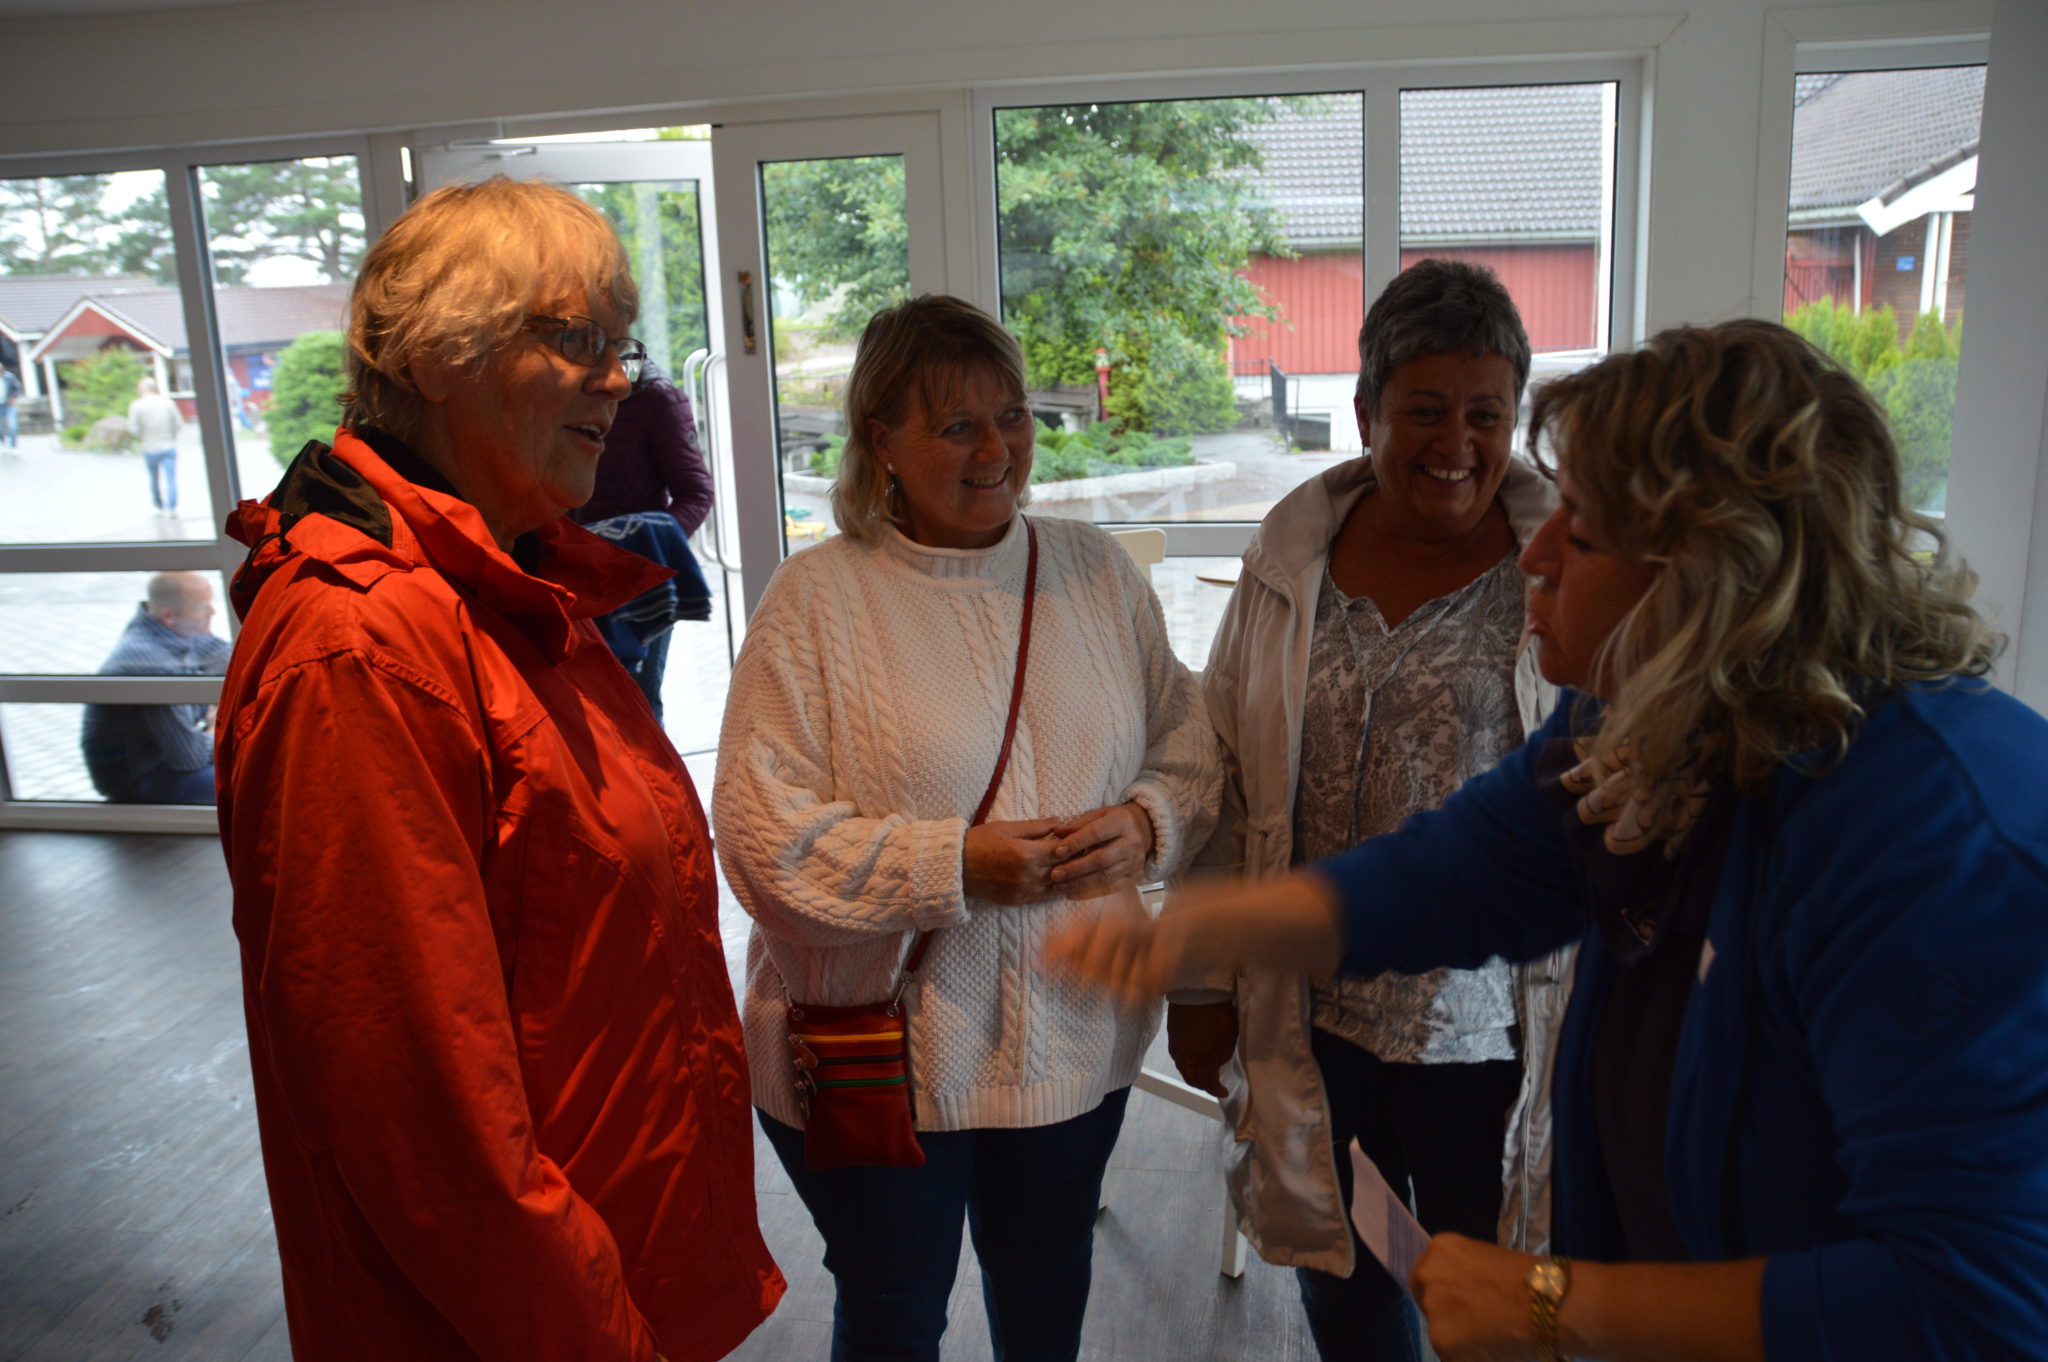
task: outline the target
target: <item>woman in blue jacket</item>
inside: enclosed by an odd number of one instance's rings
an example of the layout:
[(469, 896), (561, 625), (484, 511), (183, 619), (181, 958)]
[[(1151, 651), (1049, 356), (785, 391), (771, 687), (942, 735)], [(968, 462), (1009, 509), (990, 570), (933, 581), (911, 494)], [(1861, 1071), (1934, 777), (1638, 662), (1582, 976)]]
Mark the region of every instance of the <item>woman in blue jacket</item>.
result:
[(1448, 1234), (1434, 1238), (1411, 1281), (1443, 1358), (1942, 1359), (2048, 1358), (2048, 721), (1985, 683), (1995, 643), (1966, 601), (1968, 575), (1942, 565), (1938, 528), (1902, 504), (1900, 462), (1880, 410), (1850, 377), (1781, 326), (1744, 321), (1675, 331), (1542, 390), (1531, 433), (1553, 451), (1562, 504), (1521, 559), (1532, 579), (1528, 628), (1546, 677), (1576, 691), (1520, 752), (1430, 814), (1286, 880), (1183, 891), (1157, 926), (1105, 920), (1054, 944), (1082, 973), (1132, 992), (1154, 993), (1189, 969), (1256, 960), (1326, 974), (1455, 967), (1496, 954), (1521, 961), (1585, 937), (1556, 1073), (1555, 1257), (1537, 1258)]

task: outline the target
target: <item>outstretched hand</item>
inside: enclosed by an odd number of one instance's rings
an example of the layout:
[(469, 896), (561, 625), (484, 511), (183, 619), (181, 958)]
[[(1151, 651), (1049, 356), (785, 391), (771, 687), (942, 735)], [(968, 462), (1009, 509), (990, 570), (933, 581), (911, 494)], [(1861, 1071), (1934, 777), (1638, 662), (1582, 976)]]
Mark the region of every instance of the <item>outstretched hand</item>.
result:
[(1334, 888), (1314, 873), (1299, 873), (1253, 885), (1218, 879), (1175, 890), (1159, 920), (1121, 913), (1105, 913), (1060, 932), (1048, 943), (1047, 958), (1083, 979), (1132, 1002), (1147, 1001), (1175, 986), (1186, 974), (1257, 966), (1276, 967), (1319, 978), (1332, 975), (1344, 951)]

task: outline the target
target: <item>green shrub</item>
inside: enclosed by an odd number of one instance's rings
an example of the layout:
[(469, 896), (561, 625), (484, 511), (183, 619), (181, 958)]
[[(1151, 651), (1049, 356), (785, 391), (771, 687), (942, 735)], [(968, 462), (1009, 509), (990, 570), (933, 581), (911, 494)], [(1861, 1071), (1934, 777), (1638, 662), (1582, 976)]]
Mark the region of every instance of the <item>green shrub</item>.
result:
[(1902, 347), (1898, 340), (1896, 315), (1889, 305), (1858, 314), (1825, 298), (1794, 311), (1785, 324), (1848, 367), (1882, 405), (1900, 453), (1906, 503), (1919, 510), (1939, 505), (1946, 485), (1960, 353), (1959, 326), (1946, 328), (1937, 312), (1920, 314)]
[(810, 468), (811, 475), (836, 478), (846, 438), (843, 434), (832, 433), (823, 436), (824, 444), (812, 453)]
[(70, 447), (83, 447), (91, 438), (91, 427), (106, 416), (125, 416), (129, 406), (138, 397), (137, 384), (147, 371), (141, 359), (134, 351), (120, 347), (111, 347), (63, 366), (63, 407), (67, 424), (63, 442)]
[(316, 331), (301, 335), (282, 352), (272, 374), (272, 399), (265, 416), (271, 454), (281, 464), (288, 465), (308, 440), (331, 442), (341, 414), (340, 397), (347, 387), (344, 370), (345, 345), (339, 331)]
[(1106, 420), (1093, 423), (1081, 431), (1070, 432), (1040, 423), (1032, 480), (1036, 483), (1111, 475), (1136, 469), (1180, 466), (1193, 463), (1192, 442), (1184, 438), (1161, 438), (1149, 432)]
[(1191, 341), (1178, 333), (1164, 333), (1155, 338), (1148, 350), (1111, 370), (1107, 410), (1127, 426), (1148, 430), (1161, 437), (1213, 433), (1233, 429), (1238, 422), (1235, 394), (1228, 371), (1227, 356), (1220, 334), (1213, 348)]

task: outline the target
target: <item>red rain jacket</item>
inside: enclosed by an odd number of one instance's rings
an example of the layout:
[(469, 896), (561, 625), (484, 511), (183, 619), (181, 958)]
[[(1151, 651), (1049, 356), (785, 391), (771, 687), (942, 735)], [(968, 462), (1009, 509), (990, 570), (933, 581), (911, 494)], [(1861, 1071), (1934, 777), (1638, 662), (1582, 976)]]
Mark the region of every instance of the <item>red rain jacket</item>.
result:
[(544, 555), (531, 576), (496, 547), (474, 507), (410, 482), (345, 430), (331, 453), (312, 445), (264, 504), (242, 503), (229, 529), (253, 549), (231, 592), (243, 621), (218, 712), (219, 819), (233, 886), (257, 1107), (295, 1357), (304, 1362), (380, 1359), (687, 1360), (723, 1357), (771, 1311), (784, 1287), (756, 1227), (747, 1069), (717, 925), (711, 839), (690, 779), (635, 687), (588, 623), (666, 574), (562, 520), (537, 532)]

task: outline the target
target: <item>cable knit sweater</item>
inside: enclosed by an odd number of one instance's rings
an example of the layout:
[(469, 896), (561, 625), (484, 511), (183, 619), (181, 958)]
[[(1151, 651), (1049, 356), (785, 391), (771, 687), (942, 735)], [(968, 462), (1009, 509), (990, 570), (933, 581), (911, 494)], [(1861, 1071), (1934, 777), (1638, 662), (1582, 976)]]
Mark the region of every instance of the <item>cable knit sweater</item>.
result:
[[(752, 620), (732, 678), (713, 804), (719, 856), (732, 887), (753, 918), (744, 1021), (756, 1105), (783, 1122), (801, 1126), (787, 1061), (786, 994), (833, 1006), (878, 1000), (893, 988), (913, 930), (941, 927), (910, 995), (911, 1062), (918, 1126), (928, 1130), (1032, 1127), (1076, 1117), (1133, 1080), (1159, 1020), (1157, 1007), (1124, 1008), (1047, 970), (1040, 953), (1056, 927), (1106, 906), (1099, 900), (1002, 906), (965, 897), (962, 882), (963, 836), (997, 759), (1012, 684), (1028, 552), (1021, 516), (994, 548), (965, 551), (920, 547), (888, 529), (879, 543), (836, 538), (793, 556), (778, 568)], [(1220, 792), (1218, 756), (1197, 685), (1170, 650), (1158, 601), (1134, 563), (1108, 535), (1085, 523), (1043, 517), (1033, 639), (1015, 745), (989, 820), (1061, 817), (1132, 799), (1146, 808), (1156, 833), (1147, 879), (1172, 874), (1207, 838)]]

